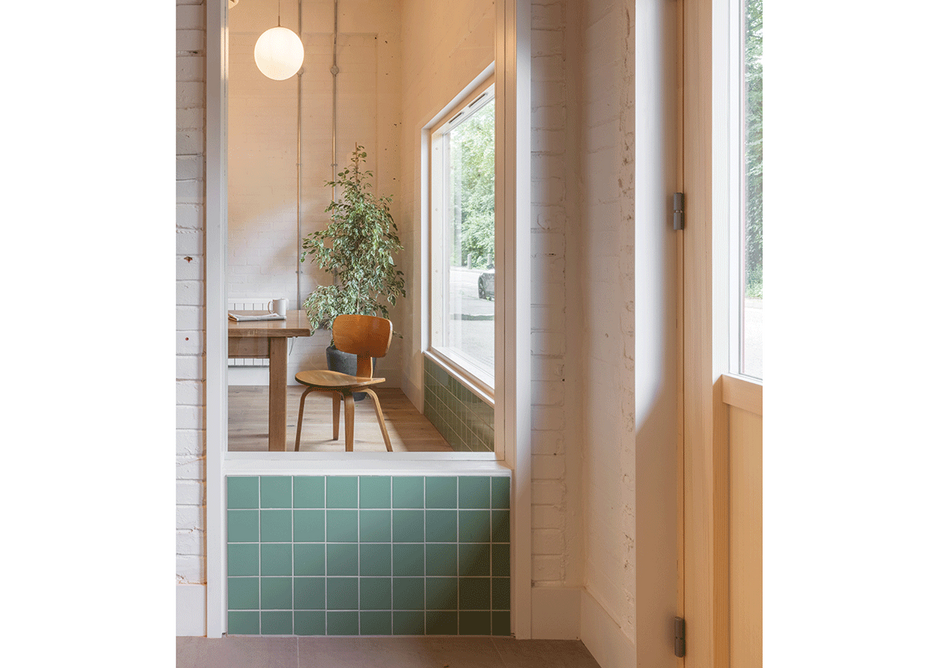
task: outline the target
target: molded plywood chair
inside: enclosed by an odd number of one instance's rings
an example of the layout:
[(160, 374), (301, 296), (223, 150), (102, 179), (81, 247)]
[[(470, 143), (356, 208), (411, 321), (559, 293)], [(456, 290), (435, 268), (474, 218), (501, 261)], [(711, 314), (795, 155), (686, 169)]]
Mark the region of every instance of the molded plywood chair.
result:
[(346, 451), (352, 451), (354, 442), (354, 405), (353, 392), (365, 392), (372, 397), (380, 428), (388, 451), (393, 451), (378, 398), (370, 386), (384, 382), (385, 378), (374, 378), (372, 358), (384, 357), (389, 349), (392, 335), (392, 323), (384, 318), (361, 315), (340, 315), (333, 321), (333, 339), (335, 347), (341, 351), (357, 355), (357, 365), (356, 376), (325, 370), (303, 371), (295, 375), (296, 381), (308, 387), (301, 396), (297, 424), (295, 451), (299, 449), (304, 408), (306, 397), (312, 391), (333, 393), (333, 439), (338, 440), (340, 405), (344, 398), (345, 408), (345, 439)]

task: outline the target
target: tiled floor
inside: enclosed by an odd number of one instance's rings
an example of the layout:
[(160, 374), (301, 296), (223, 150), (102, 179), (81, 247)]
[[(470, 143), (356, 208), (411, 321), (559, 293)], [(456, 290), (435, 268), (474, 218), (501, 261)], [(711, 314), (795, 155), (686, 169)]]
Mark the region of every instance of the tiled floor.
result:
[(177, 668), (491, 668), (598, 668), (598, 664), (580, 641), (499, 639), (495, 638), (442, 638), (420, 637), (392, 638), (286, 638), (229, 637), (218, 639), (177, 637)]

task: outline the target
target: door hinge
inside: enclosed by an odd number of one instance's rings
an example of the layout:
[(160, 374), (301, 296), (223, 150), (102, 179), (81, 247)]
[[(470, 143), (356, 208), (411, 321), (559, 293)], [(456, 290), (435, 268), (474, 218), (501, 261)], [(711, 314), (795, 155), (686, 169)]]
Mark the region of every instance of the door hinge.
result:
[(672, 204), (673, 230), (678, 231), (684, 229), (684, 194), (679, 192), (673, 194), (673, 206)]
[(684, 619), (679, 617), (674, 617), (674, 652), (676, 657), (684, 657), (686, 653), (686, 623)]

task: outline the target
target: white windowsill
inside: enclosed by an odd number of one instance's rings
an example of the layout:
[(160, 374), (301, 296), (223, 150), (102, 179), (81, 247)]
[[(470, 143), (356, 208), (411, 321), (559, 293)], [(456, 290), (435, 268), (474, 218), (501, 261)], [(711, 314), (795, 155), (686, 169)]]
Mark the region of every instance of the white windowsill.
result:
[(493, 408), (495, 403), (493, 380), (480, 378), (481, 374), (474, 374), (452, 359), (436, 349), (432, 348), (424, 351), (424, 355), (435, 363)]

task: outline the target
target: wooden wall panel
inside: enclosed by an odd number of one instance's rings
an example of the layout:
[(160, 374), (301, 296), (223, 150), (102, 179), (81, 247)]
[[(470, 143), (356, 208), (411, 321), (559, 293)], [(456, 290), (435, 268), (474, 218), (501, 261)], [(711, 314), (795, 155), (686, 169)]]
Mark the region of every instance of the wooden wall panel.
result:
[(762, 416), (728, 405), (729, 477), (729, 560), (730, 668), (757, 668), (762, 666), (762, 580), (762, 466), (763, 462), (762, 443)]

